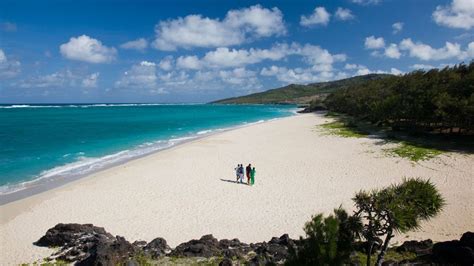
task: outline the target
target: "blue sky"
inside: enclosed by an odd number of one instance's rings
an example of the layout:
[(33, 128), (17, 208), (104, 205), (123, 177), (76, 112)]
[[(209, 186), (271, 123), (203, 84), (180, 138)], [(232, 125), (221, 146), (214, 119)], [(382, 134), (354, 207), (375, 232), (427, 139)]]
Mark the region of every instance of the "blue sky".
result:
[(385, 73), (400, 74), (422, 68), (427, 69), (471, 61), (474, 57), (474, 0), (365, 0), (289, 1), (95, 1), (43, 1), (1, 0), (0, 5), (0, 103), (117, 102), (202, 102), (261, 91), (294, 83), (304, 84), (339, 79), (369, 73)]

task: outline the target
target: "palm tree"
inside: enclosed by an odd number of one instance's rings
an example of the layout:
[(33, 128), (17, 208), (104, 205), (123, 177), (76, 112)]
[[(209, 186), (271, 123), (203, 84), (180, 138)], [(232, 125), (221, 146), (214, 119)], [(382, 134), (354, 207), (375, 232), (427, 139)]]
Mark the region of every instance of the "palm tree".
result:
[(386, 236), (377, 259), (376, 265), (381, 265), (387, 250), (390, 241), (394, 236), (394, 232), (403, 233), (420, 228), (420, 222), (427, 220), (437, 215), (441, 210), (445, 203), (441, 195), (433, 184), (428, 180), (425, 181), (419, 178), (414, 179), (405, 179), (401, 184), (393, 185), (381, 190), (375, 190), (370, 192), (360, 191), (353, 199), (357, 209), (355, 215), (361, 217), (365, 222), (362, 234), (368, 243), (367, 256), (367, 265), (370, 265), (372, 249), (376, 242), (381, 242), (379, 238)]

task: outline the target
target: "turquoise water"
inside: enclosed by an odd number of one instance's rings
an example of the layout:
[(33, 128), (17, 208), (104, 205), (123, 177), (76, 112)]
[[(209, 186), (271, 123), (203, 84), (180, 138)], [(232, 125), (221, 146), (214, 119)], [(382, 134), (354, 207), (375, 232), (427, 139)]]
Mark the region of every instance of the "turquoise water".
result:
[(0, 105), (0, 194), (7, 194), (36, 184), (70, 176), (81, 175), (98, 170), (112, 164), (128, 160), (165, 148), (175, 145), (181, 142), (231, 127), (292, 115), (294, 112), (295, 106), (249, 105), (240, 106), (232, 105), (208, 105), (204, 104), (192, 105), (104, 104), (100, 105)]

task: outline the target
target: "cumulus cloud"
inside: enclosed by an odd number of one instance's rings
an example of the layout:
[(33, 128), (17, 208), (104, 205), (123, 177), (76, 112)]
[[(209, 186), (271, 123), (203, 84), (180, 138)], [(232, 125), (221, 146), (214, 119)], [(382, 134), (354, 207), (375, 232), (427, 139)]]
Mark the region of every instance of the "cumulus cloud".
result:
[(352, 71), (352, 76), (366, 75), (375, 73), (376, 74), (385, 74), (400, 75), (404, 74), (404, 72), (396, 68), (391, 68), (390, 71), (378, 70), (370, 70), (367, 66), (358, 64), (346, 64), (345, 67), (346, 70)]
[(166, 56), (160, 61), (158, 65), (160, 69), (167, 71), (170, 71), (173, 67), (173, 57), (171, 56)]
[(84, 74), (76, 73), (68, 69), (66, 70), (58, 71), (50, 74), (34, 76), (20, 81), (16, 84), (22, 88), (62, 88), (66, 86), (71, 87), (93, 88), (97, 86), (97, 83), (100, 73), (98, 72), (90, 74)]
[(402, 31), (403, 29), (404, 23), (400, 22), (395, 22), (397, 23), (392, 24), (392, 29), (393, 29), (392, 33), (395, 34), (396, 34)]
[(147, 61), (143, 61), (138, 64), (133, 65), (129, 70), (124, 72), (119, 80), (114, 84), (118, 88), (138, 88), (153, 89), (157, 87), (157, 82), (158, 78), (156, 74), (156, 64), (152, 62)]
[(60, 45), (60, 52), (65, 58), (92, 63), (104, 63), (112, 61), (115, 59), (117, 52), (115, 48), (111, 47), (104, 46), (99, 40), (92, 38), (86, 35), (82, 35), (77, 37), (71, 37), (69, 42)]
[(331, 54), (329, 51), (318, 46), (308, 44), (302, 45), (295, 43), (290, 45), (286, 44), (277, 44), (268, 49), (257, 49), (253, 48), (247, 49), (231, 49), (223, 47), (207, 52), (201, 59), (194, 55), (186, 56), (182, 56), (178, 58), (176, 64), (179, 68), (186, 69), (220, 68), (227, 68), (240, 67), (248, 65), (255, 64), (265, 61), (278, 61), (290, 56), (300, 56), (304, 62), (312, 66), (316, 70), (323, 71), (332, 69), (332, 65), (336, 62), (341, 62), (346, 60), (346, 54)]
[(414, 42), (409, 38), (402, 40), (399, 46), (401, 50), (404, 50), (408, 52), (409, 56), (417, 58), (421, 60), (427, 61), (434, 60), (441, 60), (455, 58), (461, 60), (469, 58), (474, 56), (474, 42), (471, 42), (468, 46), (466, 50), (462, 50), (460, 44), (456, 43), (446, 42), (444, 47), (438, 48), (434, 48), (429, 45), (419, 42)]
[(300, 19), (300, 25), (308, 27), (310, 26), (319, 25), (326, 25), (329, 23), (330, 17), (331, 16), (326, 10), (324, 7), (316, 7), (311, 15), (308, 16), (302, 15)]
[(187, 69), (195, 69), (195, 70), (203, 68), (202, 67), (202, 63), (200, 59), (196, 56), (194, 55), (192, 56), (182, 56), (178, 57), (176, 63), (177, 67)]
[(256, 74), (256, 72), (248, 70), (245, 68), (236, 68), (230, 71), (224, 70), (219, 71), (219, 76), (223, 82), (224, 82), (237, 85), (248, 83), (254, 84), (257, 83)]
[(130, 49), (140, 51), (144, 51), (148, 46), (148, 42), (143, 38), (139, 38), (139, 39), (127, 42), (120, 45), (121, 48), (124, 49)]
[(310, 68), (293, 68), (279, 67), (274, 65), (268, 68), (264, 67), (260, 73), (263, 76), (274, 76), (278, 80), (285, 83), (293, 83), (304, 84), (318, 82), (322, 82), (336, 79), (340, 79), (348, 77), (346, 73), (340, 72), (336, 74), (331, 71), (327, 71), (317, 72)]
[(156, 38), (152, 46), (159, 50), (172, 51), (178, 48), (207, 47), (212, 47), (229, 46), (241, 44), (252, 39), (286, 34), (286, 29), (283, 19), (283, 15), (278, 8), (267, 9), (259, 5), (255, 5), (248, 8), (228, 11), (225, 18), (223, 20), (207, 18), (200, 15), (189, 15), (185, 17), (161, 22), (155, 26)]
[(87, 88), (93, 88), (97, 87), (97, 82), (100, 74), (101, 73), (97, 72), (89, 75), (84, 78), (81, 83), (82, 87)]
[(381, 37), (377, 38), (374, 36), (370, 36), (365, 39), (365, 48), (368, 49), (377, 49), (382, 48), (385, 46), (385, 42), (383, 38)]
[(346, 9), (344, 8), (338, 7), (335, 13), (335, 15), (336, 19), (343, 20), (343, 21), (348, 20), (354, 19), (355, 17), (350, 9)]
[(12, 78), (16, 76), (20, 73), (21, 69), (21, 64), (19, 61), (15, 60), (9, 60), (6, 55), (2, 49), (0, 49), (0, 79), (3, 79)]
[(438, 6), (432, 15), (435, 22), (440, 25), (452, 28), (459, 28), (468, 30), (474, 27), (474, 4), (473, 0), (452, 0), (451, 4), (444, 6)]
[(397, 45), (392, 43), (392, 44), (385, 48), (384, 55), (389, 58), (398, 59), (401, 57), (401, 54)]
[(434, 68), (436, 67), (432, 65), (422, 64), (415, 64), (409, 67), (412, 69), (419, 70), (429, 70)]

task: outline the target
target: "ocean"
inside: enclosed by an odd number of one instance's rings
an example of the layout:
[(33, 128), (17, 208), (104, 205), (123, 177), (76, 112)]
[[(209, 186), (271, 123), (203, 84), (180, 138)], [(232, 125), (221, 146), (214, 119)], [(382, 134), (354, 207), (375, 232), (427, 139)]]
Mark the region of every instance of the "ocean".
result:
[(0, 196), (5, 195), (49, 182), (62, 181), (94, 172), (98, 170), (173, 146), (177, 144), (231, 128), (292, 115), (296, 112), (296, 106), (254, 105), (169, 104), (71, 104), (67, 105), (0, 105)]

